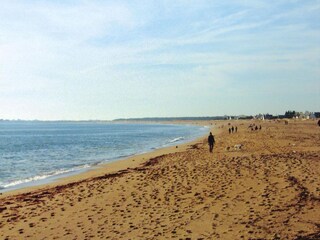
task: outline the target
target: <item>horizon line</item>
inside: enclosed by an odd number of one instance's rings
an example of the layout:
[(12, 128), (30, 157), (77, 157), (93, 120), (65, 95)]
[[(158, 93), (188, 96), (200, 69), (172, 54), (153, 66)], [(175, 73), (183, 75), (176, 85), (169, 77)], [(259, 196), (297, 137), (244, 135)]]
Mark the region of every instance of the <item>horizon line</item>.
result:
[[(199, 121), (202, 117), (202, 119), (215, 118), (236, 117), (252, 117), (260, 115), (266, 116), (264, 115), (279, 116), (284, 116), (284, 114), (277, 114), (263, 113), (260, 113), (256, 114), (248, 114), (228, 115), (228, 114), (212, 116), (191, 116), (169, 117), (139, 117), (117, 118), (109, 120), (107, 119), (83, 119), (79, 120), (71, 119), (46, 119), (48, 120), (40, 119), (1, 119), (0, 117), (0, 122), (3, 121), (14, 121), (37, 122), (35, 121), (42, 122), (107, 122), (129, 120), (148, 120), (153, 119), (157, 120), (162, 119), (168, 119), (179, 120), (177, 119), (185, 120), (198, 119)], [(311, 113), (316, 113), (316, 111), (302, 111), (302, 113), (308, 112)], [(301, 111), (294, 111), (297, 113), (301, 113)], [(292, 110), (287, 110), (290, 111)]]

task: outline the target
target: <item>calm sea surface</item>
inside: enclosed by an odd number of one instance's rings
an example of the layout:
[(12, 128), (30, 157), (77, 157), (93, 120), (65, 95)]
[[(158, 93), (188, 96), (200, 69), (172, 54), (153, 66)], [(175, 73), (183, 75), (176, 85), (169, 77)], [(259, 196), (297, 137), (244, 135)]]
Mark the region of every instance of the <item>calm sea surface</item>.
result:
[(181, 143), (194, 139), (207, 133), (208, 128), (204, 127), (185, 125), (136, 124), (89, 123), (39, 122), (0, 122), (0, 191), (6, 191), (44, 183), (52, 181), (57, 178), (81, 172), (95, 165), (112, 161), (132, 155), (150, 151), (154, 149)]

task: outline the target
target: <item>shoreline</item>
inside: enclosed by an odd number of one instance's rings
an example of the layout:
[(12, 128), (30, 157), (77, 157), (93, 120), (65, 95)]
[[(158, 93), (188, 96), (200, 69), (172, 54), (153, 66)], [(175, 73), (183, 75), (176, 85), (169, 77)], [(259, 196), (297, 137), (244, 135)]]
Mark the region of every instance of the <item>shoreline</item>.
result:
[[(2, 192), (0, 190), (0, 198), (15, 195), (21, 194), (25, 194), (29, 192), (36, 191), (61, 185), (65, 185), (69, 184), (73, 182), (80, 181), (91, 178), (98, 177), (104, 174), (109, 174), (124, 170), (129, 168), (133, 168), (138, 167), (144, 163), (148, 161), (148, 159), (158, 157), (162, 155), (177, 152), (185, 151), (190, 144), (193, 144), (203, 139), (207, 135), (204, 135), (192, 140), (180, 143), (176, 145), (161, 147), (151, 150), (147, 152), (134, 154), (130, 156), (117, 159), (110, 160), (109, 162), (102, 162), (102, 163), (68, 173), (59, 175), (51, 176), (43, 180), (35, 181), (40, 183), (25, 183), (26, 187), (21, 187), (6, 190)], [(213, 131), (212, 127), (195, 122), (189, 121), (158, 122), (152, 123), (154, 122), (143, 121), (139, 122), (133, 121), (135, 122), (125, 122), (131, 124), (158, 124), (181, 125), (193, 125), (202, 126), (208, 128), (208, 132)]]

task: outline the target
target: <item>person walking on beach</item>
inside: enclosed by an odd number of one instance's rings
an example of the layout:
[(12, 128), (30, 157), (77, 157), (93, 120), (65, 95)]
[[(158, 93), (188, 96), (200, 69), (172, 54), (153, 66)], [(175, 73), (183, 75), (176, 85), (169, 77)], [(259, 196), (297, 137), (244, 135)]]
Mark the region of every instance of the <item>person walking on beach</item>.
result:
[(210, 131), (210, 133), (208, 137), (209, 151), (212, 152), (213, 150), (214, 145), (215, 141), (214, 137)]
[(236, 125), (235, 130), (236, 134), (238, 129)]

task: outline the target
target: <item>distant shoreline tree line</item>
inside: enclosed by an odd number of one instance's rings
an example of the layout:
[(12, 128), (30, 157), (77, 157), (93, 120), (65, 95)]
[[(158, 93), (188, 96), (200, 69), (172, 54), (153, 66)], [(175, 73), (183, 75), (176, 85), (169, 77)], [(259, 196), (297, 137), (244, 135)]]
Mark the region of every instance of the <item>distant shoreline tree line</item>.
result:
[[(301, 117), (306, 118), (306, 117), (313, 118), (320, 118), (320, 112), (314, 112), (314, 113), (306, 111), (305, 113), (289, 110), (291, 111), (286, 111), (284, 115), (261, 114), (255, 116), (251, 115), (247, 116), (248, 115), (228, 116), (229, 115), (219, 116), (193, 117), (157, 117), (135, 118), (122, 118), (111, 120), (114, 122), (138, 121), (154, 122), (159, 121), (163, 122), (168, 121), (201, 121), (220, 120), (224, 120), (237, 119), (241, 120), (260, 119), (283, 119), (288, 118), (288, 119)], [(0, 119), (0, 122), (51, 122), (55, 123), (68, 122), (82, 122), (86, 123), (93, 122), (111, 122), (107, 120), (98, 120), (76, 121), (71, 121), (73, 120), (67, 121), (66, 120), (60, 121), (52, 121), (30, 120), (14, 120)]]

